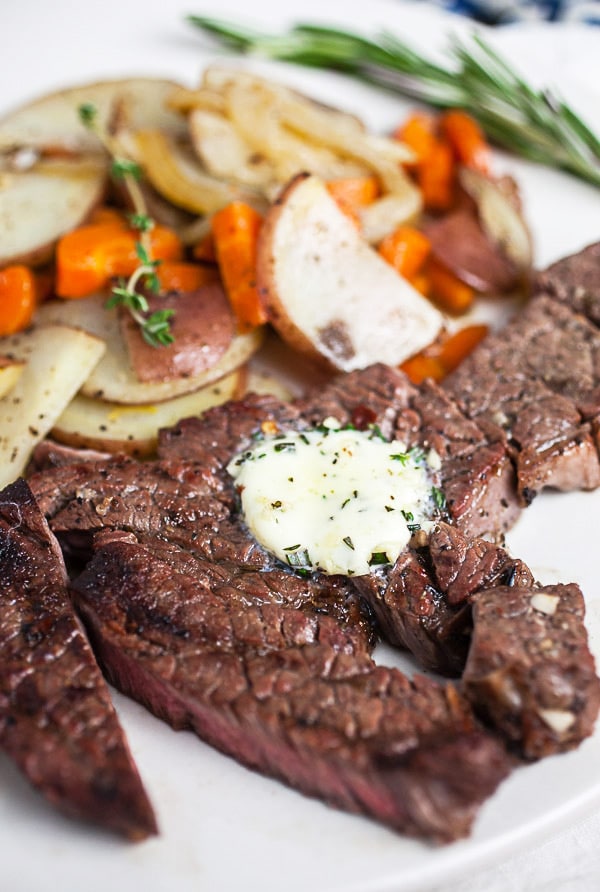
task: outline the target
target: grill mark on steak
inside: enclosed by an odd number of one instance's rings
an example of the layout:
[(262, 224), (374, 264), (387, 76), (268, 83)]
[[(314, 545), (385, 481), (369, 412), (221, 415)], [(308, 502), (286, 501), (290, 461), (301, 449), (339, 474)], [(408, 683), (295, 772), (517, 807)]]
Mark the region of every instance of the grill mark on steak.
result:
[(495, 427), (498, 437), (505, 437), (516, 466), (519, 493), (523, 504), (529, 503), (539, 491), (546, 487), (567, 491), (574, 489), (593, 489), (600, 485), (600, 461), (598, 455), (597, 421), (600, 393), (600, 335), (590, 323), (542, 294), (533, 300), (501, 331), (487, 337), (444, 383), (444, 387), (457, 402), (466, 415), (491, 432)]
[(463, 677), (463, 688), (477, 711), (495, 726), (528, 760), (571, 749), (592, 732), (600, 702), (600, 681), (596, 675), (593, 657), (588, 648), (587, 635), (583, 621), (585, 609), (582, 593), (576, 584), (530, 588), (512, 587), (481, 591), (474, 602), (474, 633)]
[(369, 815), (403, 832), (445, 842), (467, 834), (478, 807), (510, 770), (510, 762), (499, 743), (477, 726), (466, 703), (453, 686), (443, 687), (420, 676), (411, 681), (397, 671), (375, 666), (366, 651), (356, 649), (354, 640), (327, 617), (308, 617), (297, 611), (276, 605), (244, 607), (190, 579), (173, 581), (172, 569), (138, 544), (105, 535), (98, 551), (75, 584), (76, 595), (106, 672), (115, 684), (177, 728), (190, 727), (205, 740), (237, 760), (340, 808)]
[(126, 743), (104, 681), (70, 603), (66, 586), (66, 571), (58, 545), (25, 482), (19, 480), (0, 493), (0, 571), (3, 581), (0, 597), (0, 744), (28, 779), (53, 805), (72, 817), (95, 823), (137, 841), (157, 832), (155, 818)]

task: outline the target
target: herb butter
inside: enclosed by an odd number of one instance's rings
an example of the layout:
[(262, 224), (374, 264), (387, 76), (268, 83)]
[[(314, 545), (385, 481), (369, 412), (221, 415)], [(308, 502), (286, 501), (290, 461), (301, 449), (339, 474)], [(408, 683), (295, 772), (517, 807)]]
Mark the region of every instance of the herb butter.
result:
[(432, 470), (439, 466), (435, 452), (427, 455), (420, 450), (408, 450), (403, 442), (385, 440), (375, 430), (363, 431), (341, 427), (331, 420), (321, 428), (266, 436), (249, 449), (235, 456), (228, 465), (228, 471), (235, 480), (245, 521), (255, 538), (268, 550), (290, 566), (304, 571), (319, 570), (328, 574), (366, 575), (377, 565), (393, 563), (408, 543), (414, 531), (431, 525), (431, 518), (440, 506), (440, 491), (433, 485)]

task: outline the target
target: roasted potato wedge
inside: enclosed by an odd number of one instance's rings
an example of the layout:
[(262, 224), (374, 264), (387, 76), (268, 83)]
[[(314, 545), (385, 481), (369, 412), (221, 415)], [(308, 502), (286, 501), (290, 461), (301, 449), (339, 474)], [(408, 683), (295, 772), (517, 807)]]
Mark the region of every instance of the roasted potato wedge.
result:
[(0, 489), (23, 473), (35, 446), (44, 438), (105, 351), (104, 341), (83, 331), (63, 325), (40, 326), (3, 340), (3, 350), (26, 364), (15, 386), (0, 401)]
[(26, 364), (24, 360), (18, 360), (13, 357), (3, 356), (0, 355), (0, 398), (4, 397), (8, 393), (9, 393), (16, 384), (20, 377), (24, 369)]
[(28, 263), (34, 265), (46, 262), (51, 256), (57, 239), (65, 233), (82, 224), (104, 196), (107, 180), (107, 168), (102, 160), (73, 160), (48, 161), (39, 166), (21, 171), (5, 170), (0, 175), (0, 266), (16, 263)]
[(98, 111), (98, 127), (105, 128), (117, 113), (119, 127), (133, 130), (155, 128), (171, 133), (183, 135), (187, 129), (185, 119), (167, 106), (167, 99), (179, 86), (169, 80), (150, 78), (129, 78), (124, 79), (86, 84), (65, 89), (39, 98), (11, 112), (0, 121), (0, 151), (26, 146), (79, 154), (98, 153), (101, 149), (98, 137), (83, 125), (79, 118), (78, 109), (82, 104), (92, 103)]
[(260, 328), (245, 334), (236, 335), (225, 353), (216, 364), (199, 375), (155, 382), (143, 382), (138, 380), (130, 366), (127, 350), (121, 332), (117, 313), (104, 308), (107, 297), (104, 293), (74, 301), (48, 301), (41, 306), (38, 312), (39, 321), (46, 323), (66, 323), (78, 327), (105, 340), (107, 344), (106, 353), (82, 386), (83, 395), (94, 398), (125, 404), (149, 404), (166, 400), (199, 390), (219, 380), (245, 364), (261, 343), (264, 334)]
[(274, 327), (293, 348), (315, 360), (337, 370), (346, 371), (364, 367), (377, 360), (396, 365), (433, 341), (442, 326), (442, 315), (371, 248), (331, 197), (323, 181), (312, 175), (301, 175), (293, 180), (266, 218), (259, 241), (258, 260), (258, 282)]
[(159, 429), (177, 423), (181, 418), (199, 415), (207, 409), (240, 395), (245, 379), (244, 369), (240, 369), (206, 387), (192, 393), (154, 404), (131, 406), (98, 400), (77, 394), (66, 407), (54, 424), (51, 434), (54, 439), (69, 446), (89, 448), (115, 453), (124, 453), (138, 457), (146, 457), (152, 454), (156, 448)]

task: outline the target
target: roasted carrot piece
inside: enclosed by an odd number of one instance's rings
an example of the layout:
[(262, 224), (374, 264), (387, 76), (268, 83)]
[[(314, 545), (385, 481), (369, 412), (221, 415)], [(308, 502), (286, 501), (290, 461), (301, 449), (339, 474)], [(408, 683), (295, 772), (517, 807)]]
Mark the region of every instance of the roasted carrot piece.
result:
[(462, 328), (452, 334), (447, 334), (407, 360), (400, 367), (414, 384), (419, 384), (428, 377), (439, 382), (462, 362), (488, 333), (489, 329), (486, 324), (473, 324)]
[(418, 166), (416, 172), (417, 182), (422, 194), (424, 206), (427, 210), (441, 211), (448, 210), (452, 205), (454, 198), (455, 168), (454, 156), (451, 146), (445, 141), (439, 139), (434, 142), (428, 155)]
[(410, 115), (393, 133), (394, 138), (404, 143), (412, 149), (415, 155), (415, 166), (427, 160), (437, 140), (436, 132), (437, 126), (435, 116), (425, 113), (417, 112)]
[(440, 115), (440, 130), (452, 148), (457, 160), (464, 165), (471, 167), (485, 174), (489, 174), (491, 167), (491, 149), (479, 125), (474, 118), (464, 111), (457, 109), (452, 109)]
[(446, 374), (446, 370), (438, 359), (434, 356), (429, 356), (424, 351), (411, 357), (401, 364), (400, 368), (409, 378), (413, 384), (420, 384), (427, 378), (431, 378), (436, 381), (441, 381)]
[(36, 306), (37, 292), (35, 275), (29, 268), (23, 265), (13, 265), (0, 270), (0, 335), (3, 336), (12, 334), (27, 328), (31, 321)]
[(489, 329), (486, 324), (473, 324), (460, 329), (442, 341), (436, 354), (437, 358), (447, 374), (453, 371), (472, 351), (488, 333)]
[(119, 226), (125, 226), (126, 224), (123, 212), (116, 208), (104, 205), (101, 205), (95, 209), (89, 217), (88, 224), (108, 224), (113, 223)]
[(378, 253), (389, 263), (405, 278), (412, 280), (422, 269), (431, 249), (430, 242), (426, 235), (414, 227), (402, 225), (385, 237), (378, 246)]
[(195, 291), (205, 285), (218, 280), (218, 273), (214, 267), (207, 267), (199, 264), (171, 261), (164, 261), (156, 269), (161, 291), (166, 292), (170, 291), (187, 292)]
[(193, 248), (192, 253), (194, 258), (200, 262), (209, 263), (216, 263), (216, 253), (213, 233), (210, 230)]
[[(119, 236), (108, 241), (106, 247), (106, 261), (110, 276), (130, 276), (140, 262), (135, 246), (140, 242), (140, 232), (128, 229)], [(161, 225), (156, 225), (148, 232), (149, 246), (149, 253), (152, 259), (163, 261), (180, 261), (183, 255), (183, 247), (181, 241), (174, 231)]]
[[(79, 298), (105, 287), (113, 276), (129, 276), (141, 262), (135, 250), (140, 238), (139, 232), (127, 228), (125, 221), (86, 225), (68, 233), (59, 240), (56, 251), (56, 295), (66, 298)], [(182, 257), (183, 249), (180, 239), (171, 229), (156, 225), (148, 234), (151, 258), (159, 260), (178, 260)]]
[(410, 279), (412, 286), (424, 296), (429, 296), (431, 289), (429, 279), (426, 272), (419, 272)]
[(380, 195), (380, 185), (376, 176), (358, 176), (356, 177), (346, 177), (328, 181), (326, 185), (329, 192), (343, 212), (360, 224), (360, 210), (373, 202)]
[(432, 300), (443, 310), (454, 315), (459, 315), (466, 312), (472, 305), (475, 295), (474, 289), (462, 281), (450, 270), (434, 258), (430, 258), (427, 267), (427, 273), (430, 285), (430, 295)]
[(212, 227), (218, 264), (224, 286), (241, 330), (249, 330), (267, 321), (267, 314), (261, 302), (256, 283), (256, 264), (259, 233), (262, 225), (262, 217), (254, 208), (243, 202), (235, 201), (215, 213), (212, 219)]

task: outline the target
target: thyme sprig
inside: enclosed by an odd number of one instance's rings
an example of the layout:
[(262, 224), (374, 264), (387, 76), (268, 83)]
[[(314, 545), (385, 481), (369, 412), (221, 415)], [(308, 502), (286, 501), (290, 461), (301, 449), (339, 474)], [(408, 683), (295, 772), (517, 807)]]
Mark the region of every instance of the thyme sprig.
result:
[(189, 15), (187, 21), (215, 38), (232, 50), (319, 68), (335, 69), (439, 108), (459, 107), (469, 112), (479, 123), (492, 141), (530, 160), (567, 171), (592, 184), (600, 187), (600, 138), (558, 94), (549, 89), (537, 90), (531, 87), (513, 67), (477, 33), (473, 33), (469, 42), (451, 35), (448, 50), (448, 67), (433, 62), (387, 30), (370, 39), (342, 29), (300, 23), (281, 35), (256, 32), (217, 18)]
[(79, 106), (79, 116), (82, 123), (97, 136), (111, 158), (110, 172), (112, 177), (122, 181), (129, 195), (133, 210), (128, 216), (129, 225), (140, 234), (135, 246), (139, 264), (127, 280), (120, 278), (111, 291), (111, 296), (106, 303), (106, 309), (123, 306), (139, 326), (142, 336), (147, 343), (154, 347), (168, 346), (175, 340), (171, 330), (171, 320), (176, 312), (170, 308), (161, 309), (151, 313), (147, 297), (137, 289), (142, 288), (153, 293), (158, 293), (160, 288), (156, 270), (161, 260), (152, 259), (150, 234), (155, 224), (147, 212), (146, 204), (140, 184), (141, 169), (137, 162), (121, 155), (121, 148), (118, 142), (108, 130), (98, 125), (98, 109), (91, 103), (84, 103)]

